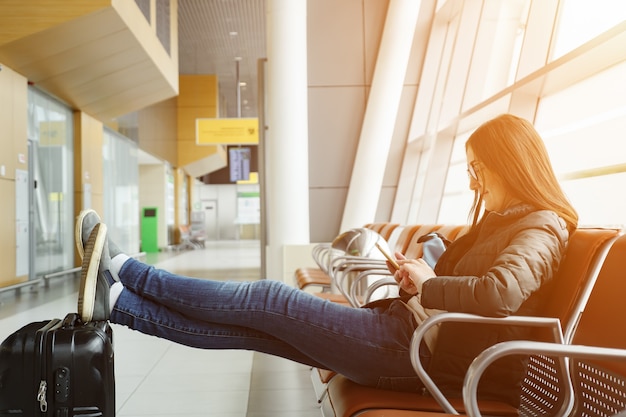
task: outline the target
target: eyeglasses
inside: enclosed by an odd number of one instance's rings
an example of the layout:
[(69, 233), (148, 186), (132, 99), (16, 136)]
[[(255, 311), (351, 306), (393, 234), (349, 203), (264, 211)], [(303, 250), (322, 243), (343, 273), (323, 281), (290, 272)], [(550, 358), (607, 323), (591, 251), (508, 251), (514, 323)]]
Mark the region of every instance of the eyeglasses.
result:
[(474, 180), (475, 181), (479, 181), (476, 171), (475, 166), (477, 164), (476, 161), (471, 161), (473, 162), (468, 163), (467, 168), (467, 173), (469, 178)]

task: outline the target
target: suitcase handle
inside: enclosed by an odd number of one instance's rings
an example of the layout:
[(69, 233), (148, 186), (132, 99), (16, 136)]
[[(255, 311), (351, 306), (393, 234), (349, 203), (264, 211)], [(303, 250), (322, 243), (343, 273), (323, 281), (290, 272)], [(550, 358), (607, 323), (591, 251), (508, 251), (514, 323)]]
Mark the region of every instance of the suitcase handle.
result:
[(82, 324), (82, 321), (78, 313), (68, 313), (65, 317), (62, 322), (62, 326), (63, 328), (67, 328), (76, 327)]

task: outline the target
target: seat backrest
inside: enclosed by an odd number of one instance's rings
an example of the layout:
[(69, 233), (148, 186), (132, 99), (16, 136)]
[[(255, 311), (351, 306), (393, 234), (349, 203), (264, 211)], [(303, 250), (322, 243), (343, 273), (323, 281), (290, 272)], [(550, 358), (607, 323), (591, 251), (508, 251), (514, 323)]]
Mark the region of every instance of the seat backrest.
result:
[(389, 241), (389, 239), (392, 233), (399, 225), (398, 223), (385, 223), (380, 229), (378, 233), (386, 240)]
[[(579, 314), (579, 311), (588, 299), (590, 291), (598, 277), (600, 267), (613, 243), (620, 232), (618, 229), (589, 228), (579, 228), (570, 237), (566, 254), (553, 280), (550, 299), (542, 312), (542, 316), (559, 318), (565, 331), (565, 341), (569, 340)], [(526, 376), (522, 384), (521, 406), (522, 416), (549, 415), (552, 410), (558, 410), (563, 397), (554, 394), (554, 387), (558, 386), (559, 391), (565, 389), (560, 367), (555, 359), (539, 355), (530, 356)]]
[[(626, 235), (622, 235), (612, 245), (603, 263), (595, 283), (574, 330), (571, 344), (626, 349), (626, 304), (625, 300), (626, 290)], [(612, 416), (626, 409), (626, 361), (602, 362), (592, 362), (588, 360), (574, 358), (571, 363), (575, 392), (574, 416)]]
[(566, 342), (570, 340), (577, 316), (587, 301), (589, 294), (605, 258), (613, 242), (621, 232), (619, 229), (599, 228), (579, 228), (570, 236), (566, 254), (553, 280), (552, 296), (542, 315), (549, 317), (556, 317), (560, 319), (564, 330)]
[(423, 244), (418, 242), (419, 238), (424, 235), (433, 232), (439, 233), (450, 241), (452, 241), (466, 233), (469, 229), (469, 225), (449, 225), (431, 224), (429, 225), (422, 225), (415, 231), (414, 235), (405, 252), (404, 252), (408, 259), (417, 259), (423, 255)]
[(388, 224), (386, 223), (369, 223), (363, 226), (363, 227), (374, 231), (378, 233), (380, 233), (381, 229), (382, 229)]
[(443, 225), (429, 224), (425, 225), (421, 225), (415, 232), (409, 244), (404, 253), (408, 259), (416, 259), (421, 257), (423, 253), (422, 250), (422, 243), (417, 242), (420, 237), (429, 233), (434, 232), (441, 228)]
[(626, 318), (626, 304), (625, 300), (626, 292), (626, 235), (621, 235), (612, 245), (603, 263), (595, 283), (578, 321), (576, 326), (572, 344), (588, 344), (605, 347), (626, 348), (626, 324), (620, 325), (621, 319)]
[(415, 235), (416, 231), (420, 229), (421, 225), (406, 225), (402, 230), (395, 243), (395, 247), (391, 248), (393, 252), (399, 252), (405, 254), (408, 247), (412, 240), (414, 235)]
[(402, 233), (405, 228), (404, 226), (397, 226), (392, 231), (387, 239), (388, 245), (390, 249), (391, 250), (395, 250), (398, 241)]

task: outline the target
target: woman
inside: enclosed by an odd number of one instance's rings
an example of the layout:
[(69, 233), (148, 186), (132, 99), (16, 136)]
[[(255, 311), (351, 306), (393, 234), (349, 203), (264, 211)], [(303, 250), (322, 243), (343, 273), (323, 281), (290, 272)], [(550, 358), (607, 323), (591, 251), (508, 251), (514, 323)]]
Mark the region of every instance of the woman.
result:
[[(393, 274), (404, 294), (400, 298), (374, 303), (364, 308), (352, 308), (329, 302), (276, 281), (266, 280), (249, 283), (210, 281), (177, 276), (130, 259), (107, 239), (105, 226), (93, 211), (83, 212), (77, 222), (77, 247), (84, 257), (78, 310), (85, 321), (108, 319), (136, 330), (190, 346), (209, 349), (248, 349), (271, 354), (312, 366), (336, 371), (358, 383), (387, 389), (416, 390), (421, 386), (410, 363), (410, 340), (416, 326), (414, 311), (420, 304), (427, 308), (492, 316), (536, 313), (541, 303), (542, 287), (551, 280), (564, 254), (569, 235), (577, 226), (577, 216), (558, 184), (541, 138), (529, 122), (511, 115), (502, 115), (480, 126), (470, 137), (466, 146), (470, 187), (475, 193), (472, 227), (468, 233), (451, 244), (433, 270), (422, 259), (410, 260), (396, 253), (401, 268)], [(475, 355), (494, 342), (520, 336), (511, 329), (483, 329), (466, 334), (467, 330), (448, 326), (440, 328), (437, 346), (433, 353), (430, 370), (448, 394), (460, 396), (465, 369)], [(508, 366), (494, 375), (498, 383), (484, 392), (487, 398), (508, 399), (516, 405), (520, 364), (514, 372)], [(512, 390), (503, 390), (503, 380), (512, 384)]]

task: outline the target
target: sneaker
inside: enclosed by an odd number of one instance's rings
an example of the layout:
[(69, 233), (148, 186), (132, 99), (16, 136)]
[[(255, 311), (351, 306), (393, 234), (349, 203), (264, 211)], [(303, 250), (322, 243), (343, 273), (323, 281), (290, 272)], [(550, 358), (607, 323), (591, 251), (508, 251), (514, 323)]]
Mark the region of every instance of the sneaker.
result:
[(84, 255), (81, 270), (81, 279), (78, 298), (78, 312), (83, 322), (88, 322), (102, 320), (108, 320), (110, 315), (109, 297), (110, 287), (109, 280), (105, 274), (107, 272), (110, 259), (108, 255), (108, 251), (106, 235), (107, 231), (106, 225), (102, 223), (97, 223), (91, 232), (84, 247)]
[[(77, 219), (75, 227), (75, 244), (79, 255), (82, 260), (84, 258), (85, 246), (91, 232), (97, 224), (101, 222), (100, 216), (92, 209), (82, 210)], [(107, 238), (107, 244), (110, 257), (114, 257), (122, 252), (117, 245)]]
[(81, 259), (84, 259), (84, 249), (86, 242), (95, 226), (101, 222), (101, 218), (93, 209), (82, 210), (78, 217), (75, 226), (75, 242), (77, 250)]

